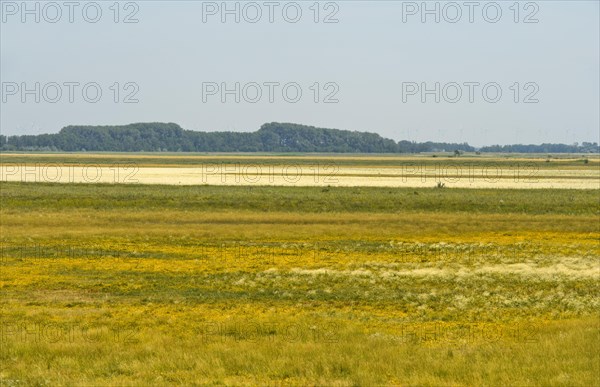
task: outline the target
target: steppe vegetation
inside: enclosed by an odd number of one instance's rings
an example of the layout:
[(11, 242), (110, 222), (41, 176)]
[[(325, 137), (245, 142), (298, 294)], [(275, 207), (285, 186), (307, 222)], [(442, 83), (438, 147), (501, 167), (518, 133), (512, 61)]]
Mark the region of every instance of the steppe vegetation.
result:
[(296, 385), (534, 385), (590, 386), (600, 384), (600, 323), (598, 318), (600, 273), (599, 190), (532, 190), (425, 188), (184, 186), (1, 182), (0, 187), (1, 275), (1, 385), (291, 384)]

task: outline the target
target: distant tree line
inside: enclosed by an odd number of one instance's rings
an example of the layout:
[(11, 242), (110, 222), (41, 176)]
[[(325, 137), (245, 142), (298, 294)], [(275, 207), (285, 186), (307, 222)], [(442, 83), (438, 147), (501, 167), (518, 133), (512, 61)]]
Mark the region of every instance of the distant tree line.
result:
[[(265, 123), (257, 132), (200, 132), (182, 129), (179, 125), (172, 123), (136, 123), (122, 126), (68, 126), (53, 134), (6, 136), (0, 135), (0, 150), (41, 151), (102, 151), (125, 152), (328, 152), (351, 153), (411, 153), (452, 151), (467, 152), (474, 152), (476, 149), (466, 143), (447, 143), (398, 141), (384, 138), (375, 133), (330, 129), (287, 123)], [(599, 152), (598, 144), (584, 143), (580, 146), (559, 144), (496, 146), (482, 148), (481, 152), (529, 152), (558, 153)]]
[(599, 153), (600, 149), (597, 143), (583, 142), (581, 145), (576, 143), (572, 145), (562, 144), (554, 144), (546, 143), (539, 145), (532, 145), (534, 144), (526, 145), (519, 144), (513, 145), (506, 145), (502, 146), (498, 145), (484, 147), (479, 150), (482, 152), (491, 152), (514, 153)]

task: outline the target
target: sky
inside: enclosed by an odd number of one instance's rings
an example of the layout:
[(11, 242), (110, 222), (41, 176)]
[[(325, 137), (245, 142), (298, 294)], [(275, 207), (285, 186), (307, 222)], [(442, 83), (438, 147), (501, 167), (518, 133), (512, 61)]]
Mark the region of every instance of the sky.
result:
[(67, 125), (118, 125), (136, 122), (174, 122), (186, 129), (202, 131), (255, 131), (265, 122), (290, 122), (322, 127), (374, 132), (395, 140), (461, 142), (477, 146), (497, 144), (599, 142), (600, 70), (600, 9), (598, 1), (569, 1), (427, 2), (385, 1), (209, 2), (193, 1), (73, 2), (0, 1), (0, 75), (2, 99), (0, 107), (0, 132), (5, 135), (55, 133)]

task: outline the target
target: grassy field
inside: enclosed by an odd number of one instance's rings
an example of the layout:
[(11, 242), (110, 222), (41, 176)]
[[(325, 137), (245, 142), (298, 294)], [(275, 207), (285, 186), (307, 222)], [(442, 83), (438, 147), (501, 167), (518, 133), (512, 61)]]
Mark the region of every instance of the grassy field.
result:
[(600, 199), (598, 190), (538, 190), (324, 187), (251, 187), (17, 183), (1, 182), (0, 187), (1, 275), (1, 323), (0, 380), (3, 385), (163, 385), (168, 384), (287, 385), (540, 385), (587, 386), (600, 384), (600, 294)]
[(452, 153), (412, 154), (333, 154), (303, 153), (297, 154), (227, 153), (73, 153), (11, 153), (1, 152), (0, 157), (3, 163), (22, 163), (26, 164), (41, 163), (55, 163), (81, 165), (89, 164), (106, 165), (134, 162), (142, 166), (196, 166), (205, 163), (221, 163), (225, 164), (244, 163), (279, 164), (289, 162), (301, 164), (329, 163), (334, 162), (339, 165), (368, 166), (401, 166), (407, 163), (418, 161), (430, 166), (441, 162), (449, 164), (460, 164), (465, 162), (478, 163), (485, 165), (502, 165), (507, 166), (520, 162), (528, 162), (544, 168), (581, 168), (583, 164), (598, 168), (600, 161), (600, 156), (596, 154), (482, 154), (466, 153), (456, 158)]

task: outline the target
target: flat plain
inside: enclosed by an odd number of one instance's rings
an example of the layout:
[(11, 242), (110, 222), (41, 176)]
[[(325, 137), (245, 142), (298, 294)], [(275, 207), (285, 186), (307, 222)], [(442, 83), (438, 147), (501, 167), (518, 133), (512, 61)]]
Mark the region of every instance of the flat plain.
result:
[[(13, 155), (2, 155), (2, 166), (9, 174), (30, 170), (29, 180), (0, 182), (1, 310), (0, 377), (3, 385), (142, 385), (159, 384), (206, 385), (542, 385), (587, 386), (600, 384), (600, 297), (600, 196), (597, 157), (486, 157), (293, 156), (203, 155)], [(118, 168), (206, 168), (205, 173), (217, 174), (228, 168), (234, 176), (238, 164), (282, 168), (293, 163), (304, 170), (332, 164), (355, 171), (391, 169), (391, 173), (417, 174), (422, 187), (337, 186), (333, 184), (247, 185), (231, 180), (225, 184), (141, 184), (54, 182), (32, 176), (34, 164)], [(563, 185), (560, 189), (533, 189), (519, 176), (510, 190), (497, 184), (487, 188), (458, 188), (448, 176), (434, 172), (459, 166), (467, 171), (497, 165), (504, 171), (533, 171), (541, 182), (589, 180), (591, 187)], [(503, 179), (514, 182), (515, 174)]]
[(354, 155), (284, 155), (221, 154), (199, 155), (108, 154), (4, 154), (0, 166), (0, 181), (75, 183), (108, 183), (131, 184), (186, 185), (286, 186), (290, 187), (309, 186), (430, 187), (439, 183), (451, 188), (579, 189), (600, 189), (600, 161), (596, 155), (575, 155), (535, 157), (530, 156), (466, 155), (456, 157), (446, 154), (407, 156), (388, 155), (384, 156)]

